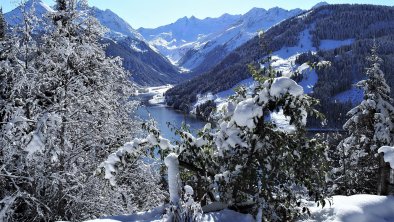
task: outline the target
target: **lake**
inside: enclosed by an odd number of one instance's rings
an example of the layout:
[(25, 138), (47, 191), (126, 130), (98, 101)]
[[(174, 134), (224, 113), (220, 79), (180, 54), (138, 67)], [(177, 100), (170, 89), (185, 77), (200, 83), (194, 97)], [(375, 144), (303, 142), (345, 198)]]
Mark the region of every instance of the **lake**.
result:
[(154, 119), (157, 123), (158, 128), (161, 132), (163, 137), (171, 140), (174, 139), (179, 139), (174, 133), (168, 126), (167, 123), (169, 122), (177, 128), (181, 127), (183, 122), (184, 123), (188, 124), (193, 134), (195, 134), (198, 129), (202, 129), (206, 123), (192, 115), (183, 113), (175, 110), (165, 105), (164, 106), (164, 101), (163, 94), (167, 89), (165, 85), (164, 87), (152, 87), (146, 90), (148, 92), (141, 93), (139, 97), (142, 101), (142, 106), (139, 107), (136, 113), (142, 120), (149, 120), (150, 117)]

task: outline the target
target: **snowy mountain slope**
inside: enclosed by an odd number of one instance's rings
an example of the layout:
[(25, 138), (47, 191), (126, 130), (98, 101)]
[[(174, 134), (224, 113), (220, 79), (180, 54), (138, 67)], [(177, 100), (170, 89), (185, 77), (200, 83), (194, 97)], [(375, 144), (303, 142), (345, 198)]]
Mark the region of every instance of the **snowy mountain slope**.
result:
[[(118, 56), (124, 60), (123, 66), (132, 73), (134, 81), (138, 84), (143, 85), (151, 85), (174, 84), (179, 82), (181, 78), (179, 74), (179, 70), (174, 66), (169, 61), (146, 44), (142, 36), (125, 21), (112, 11), (108, 10), (102, 10), (92, 6), (91, 11), (92, 15), (100, 22), (102, 26), (106, 27), (108, 31), (103, 42), (110, 43), (106, 50), (107, 54), (111, 56)], [(34, 12), (37, 17), (44, 20), (47, 19), (45, 15), (54, 11), (52, 8), (47, 5), (41, 0), (29, 0), (26, 5), (26, 10), (34, 8)], [(22, 13), (21, 7), (17, 7), (17, 8), (8, 13), (5, 14), (6, 21), (9, 25), (14, 26), (22, 23)], [(39, 29), (43, 29), (45, 27), (38, 27)]]
[(269, 10), (254, 8), (244, 15), (233, 15), (225, 14), (218, 18), (214, 18), (198, 19), (194, 17), (189, 18), (185, 17), (178, 20), (174, 23), (154, 29), (146, 29), (140, 28), (138, 30), (150, 44), (156, 48), (174, 63), (187, 70), (191, 70), (196, 74), (202, 73), (221, 61), (230, 52), (255, 36), (256, 36), (258, 31), (266, 30), (283, 20), (301, 13), (302, 9), (296, 9), (288, 11), (280, 8), (273, 8)]
[(129, 37), (133, 37), (139, 40), (143, 40), (143, 37), (124, 20), (121, 18), (116, 14), (110, 10), (109, 9), (105, 10), (102, 10), (96, 7), (91, 7), (91, 11), (93, 15), (101, 24), (102, 25), (108, 29), (109, 31), (108, 35), (111, 37), (116, 38), (124, 37), (128, 36)]
[[(281, 76), (292, 77), (293, 73), (298, 73), (303, 76), (301, 81), (299, 83), (303, 88), (305, 93), (309, 94), (313, 92), (313, 88), (318, 81), (318, 77), (315, 70), (306, 63), (299, 65), (296, 64), (296, 59), (299, 54), (304, 53), (309, 51), (316, 52), (316, 48), (312, 45), (312, 37), (309, 29), (306, 29), (299, 34), (299, 41), (297, 45), (290, 47), (284, 47), (281, 49), (272, 53), (272, 62), (271, 66), (277, 71), (281, 72)], [(209, 93), (201, 95), (197, 95), (197, 100), (193, 106), (192, 112), (194, 112), (198, 106), (208, 101), (209, 100), (213, 100), (218, 106), (230, 96), (235, 95), (235, 88), (239, 86), (245, 86), (248, 88), (253, 87), (254, 82), (252, 78), (248, 78), (241, 81), (234, 86), (230, 89), (219, 92), (215, 94)], [(331, 44), (331, 48), (336, 48), (341, 46), (341, 42), (336, 45)]]
[(185, 17), (179, 19), (174, 23), (153, 29), (141, 28), (138, 30), (150, 44), (157, 48), (162, 54), (166, 56), (175, 63), (190, 49), (200, 45), (200, 40), (208, 37), (219, 31), (223, 30), (241, 18), (241, 15), (233, 15), (225, 14), (217, 18), (211, 18), (199, 19), (193, 16), (189, 18)]
[[(313, 92), (314, 96), (324, 101), (325, 109), (329, 109), (333, 102), (352, 100), (357, 100), (350, 98), (343, 98), (352, 95), (358, 95), (352, 87), (352, 83), (359, 81), (362, 77), (366, 66), (365, 59), (376, 35), (375, 33), (379, 33), (377, 40), (383, 46), (380, 52), (385, 62), (384, 64), (389, 85), (394, 86), (394, 77), (391, 63), (394, 45), (392, 40), (394, 23), (394, 11), (391, 7), (367, 5), (324, 5), (284, 21), (268, 30), (263, 37), (268, 49), (262, 49), (260, 45), (261, 40), (256, 37), (247, 42), (232, 52), (217, 65), (207, 72), (175, 87), (166, 92), (166, 98), (167, 104), (183, 111), (188, 107), (191, 112), (199, 98), (203, 99), (209, 93), (213, 98), (227, 91), (250, 77), (247, 65), (254, 62), (257, 67), (257, 62), (271, 52), (274, 60), (273, 66), (284, 75), (290, 72), (303, 71), (303, 78), (299, 79), (306, 92)], [(315, 62), (322, 62), (322, 68), (312, 70), (307, 68), (311, 58)], [(311, 55), (295, 64), (299, 56), (304, 55), (311, 51)], [(339, 94), (349, 89), (351, 93)], [(345, 110), (344, 116), (348, 108), (341, 107)], [(344, 26), (348, 27), (344, 33)], [(361, 22), (359, 18), (364, 18)], [(385, 15), (380, 17), (376, 15)]]
[(302, 9), (286, 10), (277, 7), (267, 10), (258, 8), (254, 8), (244, 15), (236, 22), (221, 32), (215, 34), (204, 38), (192, 49), (194, 53), (190, 56), (185, 56), (179, 61), (179, 65), (190, 70), (194, 70), (197, 74), (209, 70), (210, 68), (218, 63), (227, 55), (232, 51), (257, 35), (258, 31), (265, 31), (271, 27), (288, 18), (292, 17), (301, 13)]
[(132, 73), (132, 77), (135, 82), (141, 85), (148, 86), (156, 86), (168, 84), (177, 84), (181, 79), (178, 68), (172, 65), (170, 61), (151, 48), (149, 44), (147, 44), (142, 36), (125, 21), (116, 14), (110, 10), (102, 10), (92, 6), (92, 14), (98, 19), (101, 24), (109, 30), (106, 36), (109, 39), (103, 40), (109, 44), (106, 50), (107, 54), (111, 56), (120, 56), (123, 60), (123, 66)]
[(137, 39), (130, 37), (126, 37), (118, 40), (108, 39), (103, 40), (103, 42), (108, 44), (106, 50), (107, 56), (119, 56), (123, 61), (123, 65), (126, 70), (131, 72), (133, 81), (143, 86), (157, 86), (169, 84), (176, 84), (182, 79), (176, 67), (171, 64), (168, 60), (152, 50), (148, 44), (143, 41), (138, 41)]
[(36, 16), (40, 19), (44, 19), (46, 14), (49, 12), (53, 12), (54, 10), (43, 2), (42, 0), (28, 0), (30, 1), (26, 2), (25, 8), (20, 7), (20, 6), (9, 12), (4, 14), (5, 20), (6, 20), (8, 25), (13, 26), (17, 25), (22, 23), (22, 12), (26, 10), (27, 12), (28, 10), (34, 7), (35, 11), (34, 12)]

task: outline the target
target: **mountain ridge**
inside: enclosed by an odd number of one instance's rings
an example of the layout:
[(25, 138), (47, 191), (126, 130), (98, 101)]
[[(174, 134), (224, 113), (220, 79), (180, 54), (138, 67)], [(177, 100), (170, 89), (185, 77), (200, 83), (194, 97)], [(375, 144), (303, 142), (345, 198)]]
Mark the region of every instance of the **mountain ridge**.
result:
[[(94, 17), (98, 20), (103, 27), (107, 28), (108, 32), (106, 33), (102, 42), (110, 44), (106, 49), (107, 55), (116, 57), (119, 56), (123, 61), (123, 67), (132, 73), (133, 79), (137, 84), (145, 86), (156, 86), (166, 84), (177, 84), (183, 78), (180, 74), (178, 68), (172, 65), (170, 61), (146, 44), (142, 36), (129, 24), (115, 13), (108, 9), (106, 10), (102, 10), (96, 7), (90, 7), (89, 9)], [(34, 7), (34, 12), (37, 17), (44, 21), (50, 18), (46, 18), (45, 15), (55, 11), (41, 0), (29, 0), (25, 6), (25, 10), (28, 10)], [(5, 18), (8, 24), (12, 26), (15, 26), (22, 23), (22, 13), (23, 9), (20, 6), (5, 14)]]
[[(330, 116), (331, 126), (340, 127), (347, 111), (351, 108), (351, 102), (342, 95), (344, 94), (361, 96), (356, 93), (350, 92), (353, 84), (363, 78), (366, 65), (366, 58), (375, 38), (377, 43), (385, 46), (380, 48), (379, 52), (384, 61), (382, 67), (389, 85), (394, 88), (393, 58), (394, 50), (394, 8), (387, 6), (363, 5), (348, 5), (323, 5), (286, 20), (268, 30), (264, 35), (263, 41), (256, 36), (232, 52), (228, 56), (212, 69), (167, 91), (166, 100), (168, 105), (186, 112), (190, 112), (200, 94), (200, 98), (209, 92), (214, 95), (230, 89), (251, 76), (247, 67), (251, 63), (259, 68), (259, 61), (272, 52), (274, 66), (278, 67), (278, 75), (282, 75), (286, 72), (295, 72), (294, 66), (305, 68), (309, 64), (319, 64), (322, 68), (314, 69), (317, 78), (309, 90), (315, 98), (320, 99), (322, 111)], [(309, 74), (291, 77), (301, 81), (305, 80)], [(261, 42), (265, 43), (265, 48), (261, 48)], [(335, 122), (335, 118), (340, 120)], [(306, 43), (303, 39), (307, 39)]]
[[(192, 71), (193, 75), (197, 75), (211, 68), (232, 51), (250, 39), (257, 35), (257, 31), (266, 30), (276, 24), (290, 17), (300, 14), (303, 10), (299, 9), (287, 10), (277, 7), (271, 9), (253, 8), (243, 15), (231, 15), (227, 13), (217, 18), (212, 18), (198, 19), (194, 17), (183, 17), (168, 25), (162, 26), (155, 29), (137, 29), (151, 45), (156, 48), (165, 56), (178, 66)], [(193, 30), (193, 26), (197, 27), (202, 23), (213, 23), (218, 24), (213, 29), (197, 30)], [(182, 31), (188, 34), (188, 38), (184, 38)]]

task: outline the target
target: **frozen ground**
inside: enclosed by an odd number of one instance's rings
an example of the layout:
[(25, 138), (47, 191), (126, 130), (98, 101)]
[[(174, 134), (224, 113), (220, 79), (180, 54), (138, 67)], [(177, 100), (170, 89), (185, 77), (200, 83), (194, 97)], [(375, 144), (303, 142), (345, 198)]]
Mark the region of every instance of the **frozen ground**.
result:
[(353, 88), (340, 93), (336, 95), (333, 99), (334, 100), (338, 102), (344, 103), (349, 101), (353, 104), (355, 104), (361, 102), (363, 99), (363, 91), (364, 90), (353, 87)]
[[(163, 207), (160, 207), (144, 213), (138, 213), (133, 215), (125, 216), (116, 216), (93, 220), (85, 221), (86, 222), (144, 222), (164, 222), (162, 216), (164, 211)], [(253, 222), (254, 220), (253, 216), (244, 214), (238, 213), (234, 211), (225, 209), (221, 211), (204, 214), (201, 222)]]
[[(320, 207), (317, 207), (315, 203), (310, 203), (309, 208), (311, 212), (311, 217), (301, 218), (298, 222), (394, 222), (394, 196), (381, 196), (361, 194), (362, 195), (347, 196), (334, 196), (332, 199), (332, 207), (328, 204), (324, 208)], [(161, 207), (145, 213), (140, 213), (128, 216), (116, 216), (103, 219), (92, 220), (88, 222), (132, 222), (137, 221), (141, 222), (154, 221), (162, 221), (161, 216), (163, 212), (163, 208)], [(224, 210), (222, 211), (205, 214), (202, 221), (205, 222), (250, 222), (254, 221), (253, 217), (250, 215), (241, 214), (230, 210)]]
[(330, 207), (329, 205), (324, 208), (318, 207), (317, 208), (315, 204), (311, 204), (310, 208), (312, 216), (299, 221), (312, 222), (390, 222), (394, 221), (394, 196), (382, 196), (368, 195), (362, 194), (347, 197), (345, 196), (333, 196), (333, 205)]
[(162, 85), (164, 86), (153, 87), (149, 87), (141, 89), (139, 93), (137, 93), (141, 96), (150, 96), (153, 98), (149, 100), (150, 105), (151, 104), (163, 104), (165, 103), (165, 99), (164, 94), (165, 92), (173, 87), (173, 85)]

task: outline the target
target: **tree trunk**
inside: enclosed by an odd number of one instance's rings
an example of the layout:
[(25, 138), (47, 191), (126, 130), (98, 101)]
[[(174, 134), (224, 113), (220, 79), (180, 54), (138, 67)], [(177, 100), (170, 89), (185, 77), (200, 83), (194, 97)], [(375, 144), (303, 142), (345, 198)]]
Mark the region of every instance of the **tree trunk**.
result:
[(379, 154), (379, 165), (378, 184), (378, 195), (388, 195), (389, 191), (390, 170), (391, 169), (389, 165), (389, 164), (384, 161), (384, 156), (381, 152), (381, 154)]

